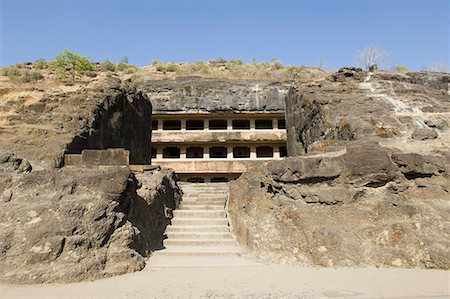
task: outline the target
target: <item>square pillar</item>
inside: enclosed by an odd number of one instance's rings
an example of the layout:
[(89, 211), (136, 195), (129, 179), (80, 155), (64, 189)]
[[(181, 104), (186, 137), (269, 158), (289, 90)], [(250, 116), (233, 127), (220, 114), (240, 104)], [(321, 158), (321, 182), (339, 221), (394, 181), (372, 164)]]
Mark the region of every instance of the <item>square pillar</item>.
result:
[(227, 149), (227, 159), (233, 159), (233, 148), (232, 146), (228, 146)]
[(157, 147), (156, 149), (157, 153), (156, 155), (156, 159), (159, 160), (163, 159), (163, 148), (161, 147)]
[(232, 119), (227, 119), (227, 130), (233, 130), (232, 121)]
[(181, 131), (186, 131), (186, 120), (182, 119), (181, 122)]
[(186, 158), (186, 148), (185, 146), (181, 146), (180, 149), (180, 158), (181, 160), (185, 160)]
[(275, 146), (274, 148), (273, 146), (273, 156), (275, 159), (279, 159), (280, 157), (280, 150), (279, 146)]
[(256, 125), (255, 124), (255, 119), (251, 119), (249, 120), (250, 122), (250, 130), (255, 130)]
[(209, 120), (204, 120), (204, 130), (209, 130)]
[(252, 159), (256, 159), (257, 157), (256, 152), (256, 148), (255, 146), (251, 146), (250, 149), (250, 158)]
[(277, 130), (278, 128), (278, 119), (274, 119), (272, 120), (273, 126), (272, 124), (273, 128), (273, 129)]
[(158, 121), (157, 119), (157, 129), (158, 131), (162, 131), (163, 129), (163, 120), (159, 119)]
[(210, 159), (209, 146), (205, 146), (204, 148), (203, 146), (203, 159)]

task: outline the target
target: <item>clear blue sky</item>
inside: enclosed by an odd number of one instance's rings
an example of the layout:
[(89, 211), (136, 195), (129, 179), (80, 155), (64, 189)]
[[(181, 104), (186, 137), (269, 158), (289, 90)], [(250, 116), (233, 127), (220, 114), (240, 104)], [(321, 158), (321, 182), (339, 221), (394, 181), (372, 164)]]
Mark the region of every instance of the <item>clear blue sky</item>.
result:
[(130, 62), (140, 66), (149, 64), (154, 59), (165, 61), (188, 61), (207, 60), (219, 57), (227, 59), (238, 58), (248, 62), (254, 59), (258, 61), (270, 61), (273, 56), (287, 64), (314, 66), (323, 60), (329, 70), (355, 64), (356, 50), (371, 44), (391, 53), (389, 61), (392, 65), (402, 64), (417, 71), (423, 64), (449, 63), (449, 0), (300, 0), (296, 1), (276, 0), (162, 0), (158, 1), (124, 0), (0, 0), (1, 17), (0, 66), (41, 58), (50, 59), (67, 48), (98, 61), (106, 59), (117, 61), (128, 55)]

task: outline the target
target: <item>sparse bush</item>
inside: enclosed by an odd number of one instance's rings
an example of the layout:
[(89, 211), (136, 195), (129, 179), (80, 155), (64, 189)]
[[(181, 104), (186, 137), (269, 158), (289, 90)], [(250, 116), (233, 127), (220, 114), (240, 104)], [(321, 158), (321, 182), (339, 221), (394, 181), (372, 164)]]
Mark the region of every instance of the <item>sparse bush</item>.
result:
[(422, 71), (429, 72), (442, 72), (446, 73), (449, 72), (449, 65), (447, 64), (426, 64), (428, 65), (423, 65), (421, 68)]
[(31, 82), (35, 82), (44, 79), (44, 76), (38, 71), (34, 71), (32, 72), (28, 72), (19, 77), (19, 81), (27, 83)]
[(107, 71), (114, 72), (116, 70), (116, 66), (111, 62), (108, 60), (106, 60), (101, 63), (100, 64), (100, 70), (105, 72)]
[(409, 71), (408, 67), (400, 65), (399, 65), (395, 67), (395, 70), (399, 72), (407, 72)]
[(154, 64), (156, 71), (165, 73), (170, 72), (175, 72), (179, 73), (181, 71), (180, 66), (174, 63), (166, 63), (158, 62)]
[(192, 71), (198, 73), (205, 74), (209, 74), (210, 72), (209, 66), (206, 63), (202, 61), (199, 61), (195, 63), (191, 66)]
[(218, 58), (216, 59), (210, 60), (209, 63), (210, 65), (215, 66), (225, 65), (228, 62), (224, 59), (222, 58)]
[(135, 65), (129, 64), (125, 70), (123, 71), (127, 74), (130, 74), (135, 73), (138, 69)]
[(284, 68), (284, 66), (281, 61), (277, 60), (276, 58), (272, 58), (272, 68), (276, 70), (279, 70)]
[(66, 78), (70, 76), (74, 82), (75, 77), (89, 71), (95, 71), (95, 65), (90, 61), (88, 57), (81, 56), (69, 50), (65, 50), (64, 52), (57, 55), (54, 61), (50, 61), (48, 65), (51, 72), (56, 75), (60, 78)]
[(39, 69), (43, 69), (47, 68), (47, 63), (45, 59), (41, 58), (40, 58), (36, 60), (33, 65), (34, 65), (35, 68)]
[(21, 72), (17, 66), (9, 66), (1, 69), (1, 73), (2, 75), (7, 77), (11, 79), (16, 79), (21, 76)]
[(286, 69), (288, 73), (289, 74), (291, 75), (293, 79), (298, 79), (303, 71), (304, 71), (305, 67), (303, 66), (288, 66)]

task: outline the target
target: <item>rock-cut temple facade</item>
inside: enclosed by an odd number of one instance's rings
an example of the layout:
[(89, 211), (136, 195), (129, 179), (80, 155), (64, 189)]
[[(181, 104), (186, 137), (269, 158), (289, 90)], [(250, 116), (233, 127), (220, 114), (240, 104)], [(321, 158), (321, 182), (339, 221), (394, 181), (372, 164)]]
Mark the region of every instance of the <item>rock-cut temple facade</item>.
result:
[[(154, 91), (148, 94), (151, 98), (153, 107), (152, 126), (152, 164), (174, 169), (181, 181), (196, 182), (225, 182), (236, 178), (245, 171), (250, 163), (258, 163), (276, 159), (280, 159), (286, 156), (286, 125), (284, 107), (285, 90), (279, 86), (272, 86), (264, 83), (246, 82), (238, 82), (234, 84), (217, 80), (205, 81), (190, 80), (179, 88), (172, 86), (180, 82), (162, 82), (160, 88), (166, 90), (165, 93)], [(173, 91), (167, 94), (167, 89)]]

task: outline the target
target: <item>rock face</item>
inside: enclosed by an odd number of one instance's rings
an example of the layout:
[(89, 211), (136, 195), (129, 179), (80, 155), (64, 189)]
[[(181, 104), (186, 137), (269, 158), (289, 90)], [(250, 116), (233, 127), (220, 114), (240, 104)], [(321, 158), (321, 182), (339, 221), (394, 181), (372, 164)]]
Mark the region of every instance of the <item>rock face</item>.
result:
[(26, 88), (19, 86), (4, 90), (0, 94), (0, 153), (15, 154), (28, 161), (35, 170), (44, 169), (49, 169), (62, 166), (64, 153), (80, 154), (82, 149), (88, 148), (92, 149), (123, 148), (130, 150), (130, 162), (136, 164), (150, 164), (149, 150), (151, 141), (151, 103), (145, 95), (138, 91), (127, 81), (122, 81), (117, 78), (99, 78), (92, 81), (70, 86), (63, 85), (54, 87), (44, 86), (38, 86)]
[(212, 79), (197, 77), (179, 77), (174, 79), (152, 80), (148, 80), (142, 81), (137, 84), (146, 94), (151, 100), (154, 110), (159, 113), (179, 111), (190, 112), (234, 112), (238, 113), (244, 111), (274, 111), (283, 112), (285, 95), (289, 85), (275, 82), (248, 80), (236, 80)]
[(387, 72), (368, 73), (356, 68), (345, 68), (333, 74), (326, 80), (291, 87), (286, 97), (287, 143), (288, 155), (293, 156), (302, 155), (306, 153), (320, 153), (324, 151), (333, 151), (344, 148), (349, 141), (358, 140), (370, 140), (379, 142), (383, 145), (408, 150), (419, 150), (423, 147), (423, 140), (436, 140), (430, 146), (437, 150), (445, 149), (448, 145), (448, 124), (450, 117), (450, 107), (449, 74), (411, 73), (404, 74)]
[(449, 194), (450, 152), (443, 156), (434, 156), (397, 152), (369, 142), (349, 146), (345, 154), (337, 156), (294, 157), (261, 165), (249, 170), (236, 181), (231, 183), (229, 205), (233, 228), (239, 242), (264, 259), (277, 262), (295, 263), (318, 266), (345, 266), (412, 267), (448, 269), (450, 265), (450, 215)]
[(110, 167), (94, 168), (65, 167), (61, 169), (36, 171), (26, 174), (5, 174), (0, 177), (0, 193), (3, 199), (0, 203), (0, 280), (17, 283), (68, 282), (111, 276), (141, 270), (145, 265), (145, 258), (154, 250), (161, 247), (164, 230), (169, 221), (170, 211), (178, 205), (181, 196), (172, 171), (158, 169), (133, 175), (126, 167)]
[(356, 68), (343, 68), (325, 80), (291, 86), (286, 98), (287, 143), (289, 158), (255, 166), (230, 185), (229, 210), (238, 241), (261, 257), (271, 261), (320, 266), (343, 266), (412, 267), (450, 269), (450, 259), (450, 160), (448, 123), (450, 118), (449, 74), (410, 73), (404, 74), (385, 72), (368, 73)]

